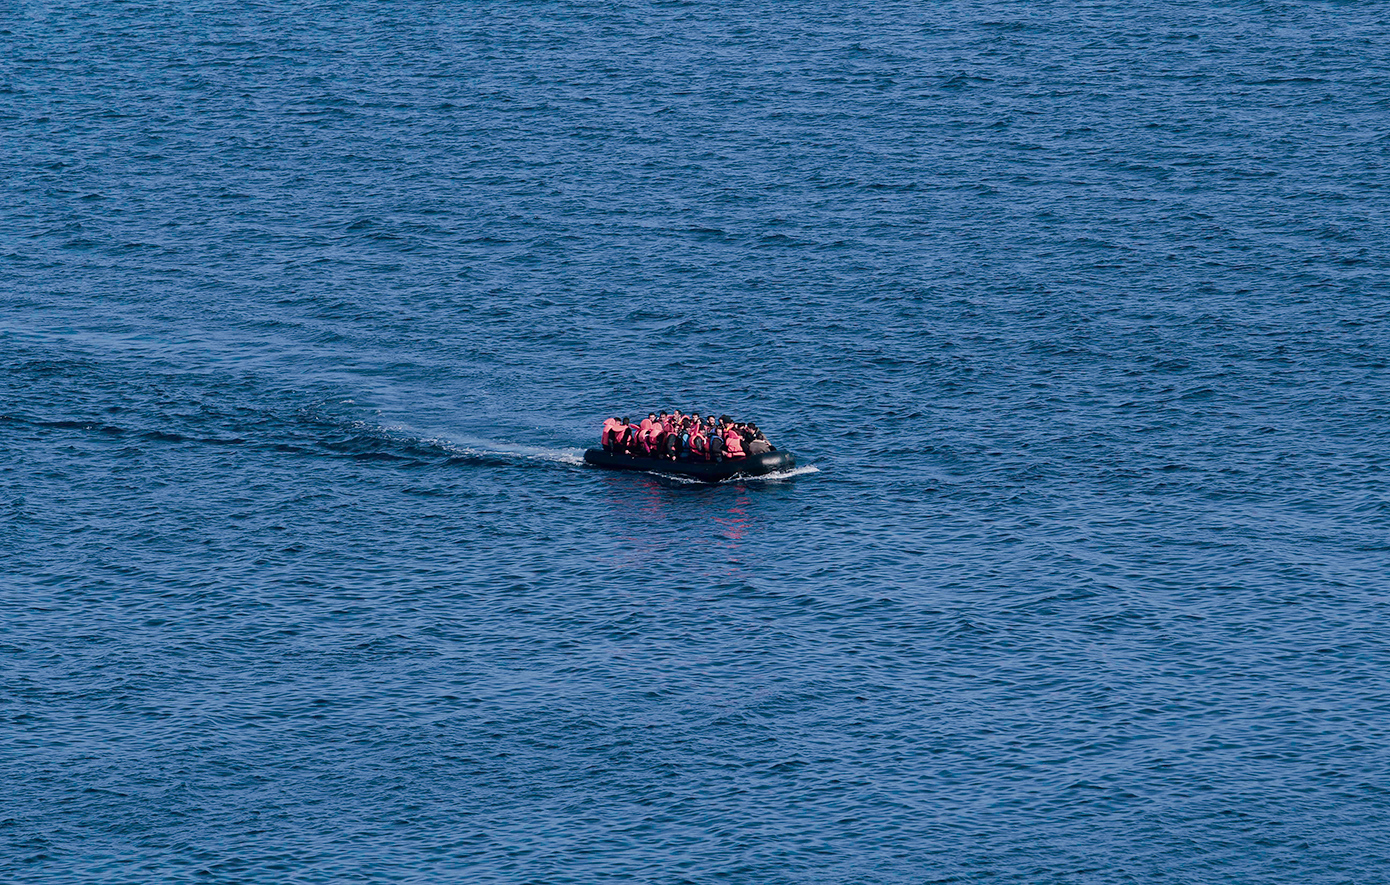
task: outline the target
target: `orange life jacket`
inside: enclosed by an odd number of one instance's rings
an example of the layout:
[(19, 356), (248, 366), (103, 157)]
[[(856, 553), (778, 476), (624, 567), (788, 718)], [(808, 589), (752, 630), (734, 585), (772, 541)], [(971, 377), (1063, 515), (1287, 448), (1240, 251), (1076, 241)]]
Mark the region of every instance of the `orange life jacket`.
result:
[(729, 458), (739, 458), (747, 456), (742, 447), (742, 439), (738, 432), (731, 429), (726, 434), (724, 438), (725, 446), (725, 456)]
[(610, 418), (604, 421), (600, 437), (601, 445), (607, 447), (617, 445), (622, 435), (624, 428), (622, 424), (618, 419)]
[(659, 423), (655, 423), (645, 431), (639, 434), (639, 441), (644, 452), (648, 454), (652, 454), (656, 451), (664, 433)]

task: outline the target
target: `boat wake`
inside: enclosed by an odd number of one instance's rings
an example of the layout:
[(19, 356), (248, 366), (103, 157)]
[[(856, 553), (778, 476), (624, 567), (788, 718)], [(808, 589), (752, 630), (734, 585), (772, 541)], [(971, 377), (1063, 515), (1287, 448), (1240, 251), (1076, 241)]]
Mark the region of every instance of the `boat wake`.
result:
[(436, 447), (456, 459), (468, 460), (483, 459), (510, 459), (518, 461), (537, 461), (568, 465), (583, 465), (583, 448), (559, 448), (541, 447), (486, 440), (457, 441), (446, 439), (430, 439), (421, 441)]
[(783, 481), (820, 472), (819, 468), (812, 465), (802, 465), (786, 471), (776, 472), (754, 477), (747, 477), (743, 481), (753, 481), (772, 482)]
[(317, 427), (313, 448), (323, 453), (341, 457), (402, 462), (415, 466), (471, 464), (485, 466), (518, 466), (528, 464), (575, 466), (583, 464), (583, 449), (518, 443), (471, 436), (442, 435), (438, 431), (422, 430), (403, 423), (386, 423), (358, 416), (344, 417), (311, 413), (304, 416), (307, 424)]

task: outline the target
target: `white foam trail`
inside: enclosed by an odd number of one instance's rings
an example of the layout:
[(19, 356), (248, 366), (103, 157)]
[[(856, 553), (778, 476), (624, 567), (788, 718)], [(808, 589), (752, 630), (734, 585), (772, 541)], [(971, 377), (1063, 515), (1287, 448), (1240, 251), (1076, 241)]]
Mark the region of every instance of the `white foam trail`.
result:
[(584, 449), (579, 448), (556, 448), (540, 447), (487, 440), (470, 440), (466, 442), (437, 438), (423, 441), (453, 455), (483, 457), (511, 457), (574, 465), (582, 465)]
[(820, 472), (819, 468), (812, 465), (803, 465), (786, 471), (781, 471), (750, 477), (743, 477), (742, 481), (780, 481)]
[(564, 449), (537, 449), (525, 455), (529, 458), (573, 465), (580, 465), (584, 463), (583, 457), (584, 449), (580, 448), (568, 448)]

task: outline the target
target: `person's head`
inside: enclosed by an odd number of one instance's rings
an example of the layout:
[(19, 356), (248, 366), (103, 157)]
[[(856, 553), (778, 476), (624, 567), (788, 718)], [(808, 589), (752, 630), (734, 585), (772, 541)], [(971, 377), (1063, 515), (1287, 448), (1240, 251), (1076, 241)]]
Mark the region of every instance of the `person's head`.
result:
[(624, 427), (629, 424), (629, 417), (623, 417), (619, 420)]
[(648, 419), (652, 420), (656, 420), (657, 416), (656, 413), (650, 413), (649, 412)]

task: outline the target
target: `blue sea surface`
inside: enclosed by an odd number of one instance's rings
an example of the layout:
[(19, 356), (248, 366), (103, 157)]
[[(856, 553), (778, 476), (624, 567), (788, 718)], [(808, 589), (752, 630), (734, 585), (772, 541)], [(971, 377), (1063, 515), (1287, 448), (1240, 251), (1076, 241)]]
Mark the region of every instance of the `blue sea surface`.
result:
[[(0, 881), (20, 883), (1320, 883), (1390, 883), (1390, 17), (1384, 4), (1294, 0), (1119, 2), (539, 0), (534, 2), (80, 3), (10, 3), (0, 18)], [(794, 474), (708, 485), (584, 466), (602, 419), (667, 407), (753, 419), (802, 465)]]

